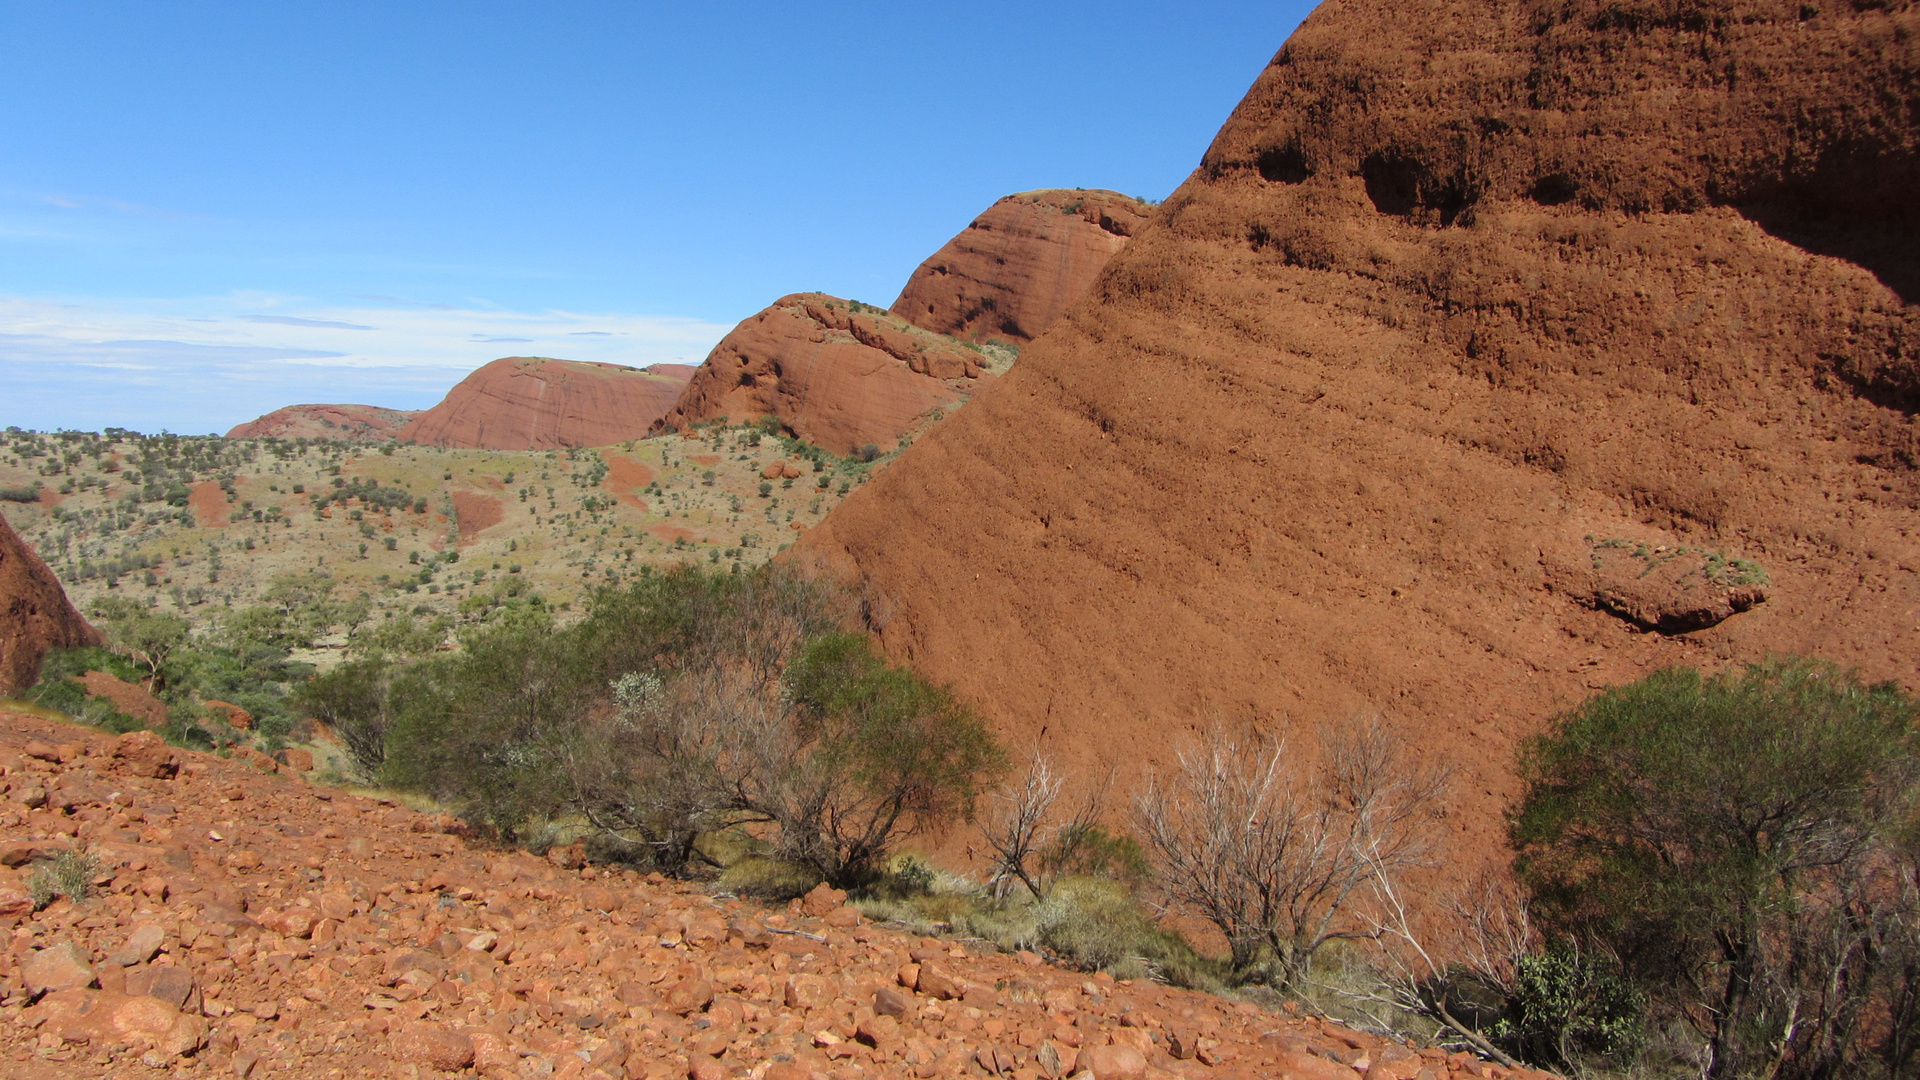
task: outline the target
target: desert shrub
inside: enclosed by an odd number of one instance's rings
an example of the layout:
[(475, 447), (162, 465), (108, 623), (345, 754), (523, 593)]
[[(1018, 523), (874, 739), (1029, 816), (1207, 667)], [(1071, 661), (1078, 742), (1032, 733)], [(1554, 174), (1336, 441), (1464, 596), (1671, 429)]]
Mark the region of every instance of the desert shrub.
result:
[(549, 624), (484, 626), (465, 637), (461, 653), (400, 666), (372, 690), (364, 670), (330, 683), (319, 679), (303, 701), (338, 692), (336, 707), (391, 717), (381, 774), (390, 784), (426, 793), (511, 838), (526, 823), (573, 815), (604, 840), (643, 850), (650, 864), (682, 874), (712, 862), (699, 848), (700, 838), (750, 824), (767, 837), (768, 853), (843, 887), (873, 880), (897, 840), (925, 823), (969, 812), (978, 781), (998, 765), (998, 753), (981, 722), (944, 690), (875, 657), (864, 637), (837, 632), (850, 606), (836, 592), (773, 568), (743, 575), (684, 566), (643, 572), (625, 587), (596, 592), (584, 621), (558, 632)]
[(1328, 942), (1374, 936), (1379, 928), (1361, 915), (1356, 902), (1392, 888), (1399, 875), (1424, 861), (1449, 776), (1413, 757), (1401, 736), (1376, 717), (1322, 730), (1318, 757), (1291, 754), (1283, 744), (1257, 733), (1241, 739), (1217, 728), (1180, 754), (1172, 776), (1154, 778), (1135, 802), (1134, 824), (1171, 906), (1212, 923), (1229, 942), (1231, 970), (1239, 981), (1265, 980), (1279, 987), (1295, 987), (1309, 973), (1314, 956)]
[(1795, 1077), (1911, 1075), (1920, 1038), (1920, 897), (1916, 897), (1914, 702), (1892, 684), (1868, 685), (1827, 663), (1787, 658), (1707, 677), (1687, 667), (1662, 670), (1636, 683), (1604, 692), (1554, 721), (1549, 731), (1524, 745), (1520, 761), (1526, 791), (1512, 823), (1519, 870), (1549, 935), (1578, 943), (1587, 954), (1618, 958), (1620, 974), (1648, 1002), (1651, 1023), (1684, 1022), (1697, 1032), (1700, 1070), (1709, 1077), (1760, 1075)]
[(1508, 996), (1497, 1004), (1501, 1014), (1484, 1030), (1516, 1059), (1569, 1066), (1596, 1058), (1629, 1062), (1644, 1042), (1641, 995), (1622, 975), (1614, 958), (1590, 954), (1564, 938), (1537, 952), (1519, 959)]
[(515, 838), (529, 822), (550, 817), (564, 807), (567, 787), (560, 767), (569, 732), (597, 693), (576, 638), (538, 628), (504, 627), (469, 638), (454, 656), (405, 666), (388, 681), (384, 702), (392, 717), (381, 776), (396, 787), (427, 794), (504, 837)]
[(307, 715), (327, 723), (363, 779), (377, 777), (386, 760), (386, 740), (394, 725), (389, 684), (395, 669), (387, 660), (377, 658), (352, 660), (306, 682), (293, 693), (293, 704)]
[(36, 866), (28, 881), (29, 894), (36, 909), (44, 908), (57, 897), (65, 897), (77, 904), (90, 896), (93, 878), (98, 874), (100, 865), (98, 858), (78, 848), (60, 851), (51, 859)]

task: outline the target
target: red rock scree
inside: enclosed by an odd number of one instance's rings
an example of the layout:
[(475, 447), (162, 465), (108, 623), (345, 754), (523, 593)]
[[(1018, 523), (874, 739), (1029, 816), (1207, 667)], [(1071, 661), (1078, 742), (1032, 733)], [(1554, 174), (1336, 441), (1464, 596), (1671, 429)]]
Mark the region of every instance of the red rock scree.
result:
[[(468, 844), (456, 821), (285, 779), (248, 764), (168, 748), (149, 732), (116, 737), (0, 712), (0, 926), (9, 931), (0, 960), (0, 1072), (13, 1080), (80, 1080), (171, 1068), (174, 1076), (305, 1077), (673, 1078), (1060, 1077), (1371, 1080), (1510, 1075), (1499, 1068), (1197, 993), (1056, 969), (1031, 954), (990, 954), (865, 923), (843, 894), (823, 887), (783, 910), (719, 899), (655, 878), (583, 867), (577, 849), (556, 849), (545, 859)], [(98, 856), (97, 897), (33, 912), (24, 884), (35, 862), (77, 845)]]

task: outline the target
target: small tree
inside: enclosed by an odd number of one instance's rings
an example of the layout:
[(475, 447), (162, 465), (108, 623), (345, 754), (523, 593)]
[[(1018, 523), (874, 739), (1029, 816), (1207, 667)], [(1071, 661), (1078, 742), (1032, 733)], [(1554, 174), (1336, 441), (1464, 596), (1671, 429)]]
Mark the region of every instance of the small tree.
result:
[(178, 615), (160, 612), (125, 597), (106, 597), (97, 602), (91, 610), (94, 617), (105, 624), (109, 638), (116, 648), (148, 671), (147, 687), (151, 691), (162, 682), (162, 670), (168, 658), (189, 641), (190, 623)]
[(293, 694), (293, 704), (309, 716), (325, 722), (340, 741), (353, 764), (364, 779), (377, 777), (386, 759), (386, 742), (395, 722), (390, 687), (396, 668), (382, 658), (351, 660), (301, 685)]
[(1061, 873), (1078, 864), (1087, 847), (1105, 838), (1098, 824), (1111, 774), (1110, 769), (1104, 780), (1087, 788), (1065, 821), (1056, 820), (1054, 810), (1066, 788), (1066, 781), (1049, 756), (1037, 748), (1029, 754), (1023, 775), (1015, 782), (1001, 785), (989, 795), (994, 810), (979, 824), (984, 840), (992, 854), (992, 888), (1003, 899), (1011, 882), (1019, 882), (1035, 900), (1045, 899)]
[(1308, 974), (1314, 954), (1329, 940), (1367, 936), (1371, 927), (1351, 909), (1357, 894), (1420, 863), (1448, 779), (1446, 771), (1411, 759), (1400, 736), (1377, 717), (1322, 731), (1320, 759), (1306, 762), (1289, 755), (1283, 743), (1259, 733), (1238, 739), (1214, 727), (1194, 747), (1182, 752), (1171, 778), (1155, 778), (1135, 802), (1135, 822), (1172, 906), (1211, 921), (1229, 942), (1234, 975), (1250, 979), (1270, 957), (1270, 982), (1291, 987)]
[(1527, 789), (1512, 823), (1520, 876), (1533, 889), (1536, 912), (1556, 933), (1618, 956), (1627, 975), (1665, 1012), (1696, 1027), (1703, 1041), (1702, 1068), (1707, 1077), (1910, 1075), (1920, 1041), (1920, 946), (1913, 836), (1916, 766), (1913, 701), (1892, 684), (1868, 685), (1827, 663), (1788, 659), (1707, 676), (1677, 667), (1600, 694), (1554, 721), (1550, 731), (1524, 745), (1519, 764)]

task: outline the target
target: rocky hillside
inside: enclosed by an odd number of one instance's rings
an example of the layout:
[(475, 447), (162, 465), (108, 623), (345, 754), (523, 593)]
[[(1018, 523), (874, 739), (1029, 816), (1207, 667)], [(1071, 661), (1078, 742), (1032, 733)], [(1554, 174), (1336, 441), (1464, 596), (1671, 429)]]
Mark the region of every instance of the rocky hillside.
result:
[(55, 575), (4, 519), (0, 517), (0, 697), (7, 697), (35, 683), (42, 659), (48, 650), (100, 644), (100, 636), (70, 604)]
[[(875, 1075), (1067, 1077), (1125, 1080), (1293, 1075), (1301, 1080), (1403, 1080), (1520, 1075), (1456, 1054), (1410, 1048), (1320, 1021), (1190, 992), (1055, 969), (1033, 954), (1004, 954), (874, 926), (825, 887), (784, 909), (770, 909), (618, 870), (583, 866), (571, 848), (541, 858), (482, 847), (450, 834), (453, 820), (302, 782), (268, 759), (231, 760), (170, 749), (145, 731), (117, 738), (0, 711), (0, 922), (13, 930), (0, 964), (0, 1062), (17, 1080), (80, 1080), (169, 1067), (176, 1076), (296, 1077), (477, 1075), (490, 1078), (784, 1080)], [(33, 884), (86, 855), (87, 896), (38, 907)]]
[(227, 433), (228, 438), (260, 438), (344, 440), (358, 442), (383, 442), (397, 437), (400, 430), (421, 414), (417, 411), (395, 410), (376, 406), (311, 404), (289, 406), (236, 426)]
[(659, 365), (645, 370), (610, 364), (514, 356), (486, 364), (456, 385), (440, 403), (416, 417), (395, 435), (399, 439), (433, 446), (473, 449), (520, 450), (600, 446), (640, 437), (672, 406), (687, 383), (687, 365)]
[(672, 409), (655, 425), (655, 431), (681, 431), (695, 424), (723, 420), (742, 423), (773, 415), (784, 429), (835, 454), (847, 455), (866, 445), (889, 452), (914, 431), (965, 401), (982, 379), (1006, 370), (1012, 351), (969, 347), (948, 337), (920, 329), (875, 307), (818, 293), (788, 295), (742, 323), (715, 347)]
[(1107, 190), (1058, 189), (1026, 192), (1003, 197), (916, 269), (889, 311), (927, 330), (975, 342), (999, 341), (1020, 346), (1041, 334), (1086, 293), (1105, 264), (1147, 220), (1152, 209), (1141, 200)]
[(1358, 0), (1317, 9), (1262, 73), (1190, 178), (1103, 272), (1095, 295), (1023, 352), (1019, 365), (806, 536), (796, 553), (862, 582), (888, 649), (985, 706), (1014, 745), (1038, 737), (1087, 761), (1118, 744), (1132, 769), (1167, 763), (1177, 733), (1211, 719), (1267, 723), (1310, 741), (1315, 722), (1380, 711), (1459, 769), (1457, 867), (1497, 851), (1515, 741), (1591, 691), (1675, 662), (1712, 666), (1793, 650), (1920, 686), (1919, 318), (1914, 205), (1896, 193), (1920, 189), (1917, 114), (1883, 89), (1920, 80), (1920, 44), (1909, 8), (1722, 0), (1673, 9), (1581, 0), (1553, 7), (1442, 1), (1410, 19), (1403, 4)]

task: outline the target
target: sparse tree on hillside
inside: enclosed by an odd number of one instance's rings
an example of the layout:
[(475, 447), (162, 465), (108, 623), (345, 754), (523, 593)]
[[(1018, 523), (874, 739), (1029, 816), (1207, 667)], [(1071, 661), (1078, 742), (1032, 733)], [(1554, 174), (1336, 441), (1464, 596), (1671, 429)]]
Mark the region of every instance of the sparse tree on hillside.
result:
[(94, 618), (104, 624), (109, 638), (114, 647), (148, 670), (147, 687), (151, 692), (161, 681), (162, 669), (169, 657), (188, 642), (191, 624), (178, 615), (159, 612), (125, 596), (108, 596), (96, 601), (91, 610)]

